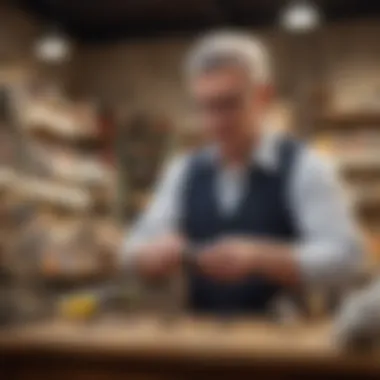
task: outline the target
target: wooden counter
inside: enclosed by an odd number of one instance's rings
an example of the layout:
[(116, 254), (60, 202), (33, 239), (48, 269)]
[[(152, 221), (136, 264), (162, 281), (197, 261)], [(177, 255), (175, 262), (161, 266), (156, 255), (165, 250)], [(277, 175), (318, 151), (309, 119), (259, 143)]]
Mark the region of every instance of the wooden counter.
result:
[(302, 374), (312, 378), (324, 378), (331, 374), (342, 375), (365, 375), (369, 377), (380, 378), (380, 355), (357, 356), (340, 353), (330, 341), (330, 323), (324, 323), (290, 326), (278, 325), (262, 322), (235, 321), (225, 324), (207, 320), (181, 319), (170, 324), (151, 318), (139, 318), (132, 320), (105, 320), (83, 325), (59, 321), (10, 329), (0, 332), (0, 379), (55, 379), (85, 379), (92, 380), (115, 379), (179, 379), (212, 378), (217, 375), (236, 379), (250, 377), (294, 378)]

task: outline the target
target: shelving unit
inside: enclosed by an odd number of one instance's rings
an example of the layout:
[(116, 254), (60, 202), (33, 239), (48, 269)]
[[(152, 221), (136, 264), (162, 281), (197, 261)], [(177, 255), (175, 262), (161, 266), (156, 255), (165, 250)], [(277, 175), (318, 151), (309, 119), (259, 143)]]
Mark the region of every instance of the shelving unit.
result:
[(21, 207), (33, 207), (33, 215), (19, 232), (18, 241), (14, 245), (14, 253), (22, 262), (28, 255), (28, 260), (32, 263), (42, 282), (76, 284), (97, 280), (111, 275), (107, 262), (120, 241), (121, 235), (111, 214), (117, 188), (116, 168), (104, 162), (101, 156), (102, 143), (98, 128), (97, 111), (89, 104), (71, 102), (61, 97), (47, 97), (29, 98), (19, 110), (19, 132), (23, 139), (27, 158), (23, 166), (15, 170), (6, 169), (0, 170), (0, 184), (8, 189)]
[(316, 147), (330, 158), (336, 166), (340, 173), (347, 192), (364, 233), (369, 253), (369, 266), (373, 267), (380, 262), (380, 111), (371, 111), (373, 110), (347, 113), (327, 113), (317, 119), (313, 137)]
[(124, 199), (121, 203), (123, 206), (123, 217), (127, 222), (133, 220), (146, 206), (150, 198), (152, 189), (158, 177), (163, 162), (167, 156), (170, 146), (169, 132), (171, 127), (167, 120), (163, 117), (146, 113), (135, 113), (123, 127), (118, 140), (118, 155), (120, 163), (120, 174), (122, 178)]

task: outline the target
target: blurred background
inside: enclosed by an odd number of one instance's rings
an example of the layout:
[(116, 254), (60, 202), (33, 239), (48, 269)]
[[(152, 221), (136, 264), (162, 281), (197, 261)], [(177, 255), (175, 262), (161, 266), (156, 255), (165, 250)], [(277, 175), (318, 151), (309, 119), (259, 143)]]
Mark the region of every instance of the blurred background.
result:
[(12, 283), (12, 291), (2, 291), (1, 303), (8, 305), (10, 300), (21, 300), (26, 314), (40, 310), (39, 303), (58, 291), (77, 289), (114, 279), (118, 248), (131, 223), (148, 202), (162, 163), (176, 152), (202, 144), (202, 134), (192, 123), (181, 75), (181, 67), (185, 53), (194, 38), (211, 29), (226, 27), (245, 29), (260, 36), (273, 54), (277, 96), (271, 112), (272, 127), (285, 129), (308, 141), (336, 164), (366, 240), (366, 272), (375, 271), (380, 257), (380, 46), (380, 6), (378, 2), (362, 0), (256, 0), (107, 0), (26, 0), (22, 1), (1, 1), (0, 8), (0, 246), (2, 290)]

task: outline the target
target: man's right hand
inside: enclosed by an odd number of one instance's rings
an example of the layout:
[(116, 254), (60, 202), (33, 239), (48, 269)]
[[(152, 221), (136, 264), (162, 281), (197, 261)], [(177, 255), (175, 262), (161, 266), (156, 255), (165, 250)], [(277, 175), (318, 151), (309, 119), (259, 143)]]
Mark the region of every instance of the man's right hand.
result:
[(160, 278), (168, 276), (178, 270), (181, 264), (182, 254), (185, 247), (185, 240), (181, 237), (177, 235), (169, 235), (158, 239), (141, 247), (139, 250), (137, 257), (137, 265), (139, 273), (144, 277), (151, 278)]

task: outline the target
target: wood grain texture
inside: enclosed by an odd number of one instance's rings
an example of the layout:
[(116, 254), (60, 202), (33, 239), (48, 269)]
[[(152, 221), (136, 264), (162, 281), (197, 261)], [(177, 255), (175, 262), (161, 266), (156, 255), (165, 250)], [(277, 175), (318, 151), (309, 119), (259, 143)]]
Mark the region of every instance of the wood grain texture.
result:
[(136, 379), (189, 378), (196, 375), (201, 378), (219, 376), (244, 378), (255, 374), (261, 377), (286, 378), (301, 374), (321, 378), (331, 374), (342, 375), (374, 376), (380, 374), (379, 355), (357, 356), (340, 353), (330, 340), (330, 326), (329, 322), (291, 326), (277, 325), (266, 322), (232, 321), (227, 324), (213, 320), (180, 319), (169, 325), (156, 318), (136, 318), (136, 320), (111, 320), (82, 325), (56, 321), (28, 327), (10, 329), (0, 335), (0, 355), (4, 358), (3, 373), (9, 376), (4, 378), (35, 379), (112, 379), (131, 378)]

